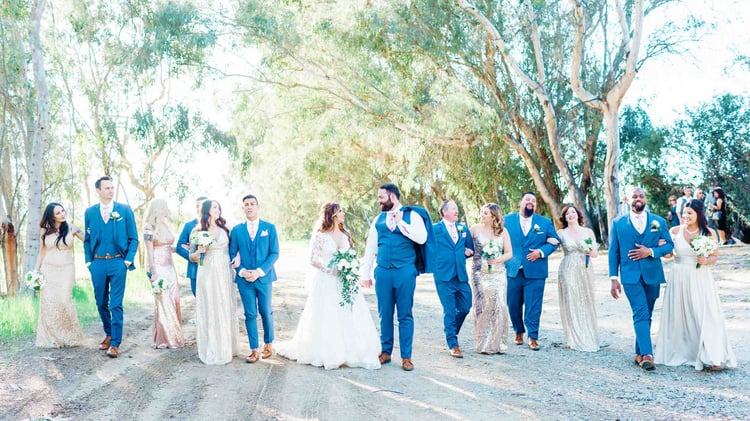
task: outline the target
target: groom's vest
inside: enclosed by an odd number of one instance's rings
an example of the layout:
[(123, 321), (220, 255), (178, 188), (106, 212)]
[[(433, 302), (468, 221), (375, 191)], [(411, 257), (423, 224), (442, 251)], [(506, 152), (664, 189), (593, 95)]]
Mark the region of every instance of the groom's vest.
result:
[[(375, 225), (378, 235), (378, 246), (377, 263), (379, 267), (386, 268), (399, 268), (415, 264), (416, 254), (414, 243), (408, 238), (401, 233), (397, 226), (393, 232), (389, 229), (386, 223), (387, 212), (382, 212), (376, 221)], [(406, 223), (410, 222), (411, 212), (404, 212), (403, 218)]]
[[(99, 230), (97, 242), (92, 249), (92, 255), (103, 256), (108, 255), (113, 256), (119, 253), (118, 248), (115, 243), (115, 221), (110, 218), (109, 223), (105, 224), (103, 221), (99, 221)], [(123, 260), (125, 257), (123, 254)]]

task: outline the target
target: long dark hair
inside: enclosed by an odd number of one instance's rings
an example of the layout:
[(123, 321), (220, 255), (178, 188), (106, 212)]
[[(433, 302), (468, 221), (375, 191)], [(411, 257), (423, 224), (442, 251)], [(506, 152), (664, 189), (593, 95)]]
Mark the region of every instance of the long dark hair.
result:
[[(213, 200), (205, 200), (201, 206), (201, 212), (200, 221), (201, 231), (208, 231), (210, 214), (210, 211), (213, 203), (216, 202), (221, 214), (221, 207), (219, 203)], [(229, 238), (229, 231), (226, 227), (226, 221), (223, 217), (219, 216), (215, 222), (215, 224), (226, 232)]]
[(60, 203), (54, 202), (50, 202), (46, 207), (43, 213), (40, 223), (40, 228), (44, 230), (43, 234), (41, 236), (42, 243), (44, 243), (45, 237), (57, 233), (58, 235), (55, 244), (58, 249), (60, 248), (59, 243), (62, 242), (67, 247), (66, 237), (69, 231), (69, 226), (66, 220), (60, 224), (59, 232), (55, 226), (54, 213), (55, 208), (59, 206), (64, 210), (64, 208)]
[(707, 221), (705, 216), (704, 205), (703, 201), (699, 199), (691, 199), (685, 206), (685, 208), (691, 208), (696, 212), (696, 216), (699, 229), (701, 235), (710, 236), (712, 235), (707, 225)]
[[(341, 206), (337, 203), (332, 202), (323, 204), (320, 210), (320, 225), (319, 232), (331, 232), (334, 228), (334, 216), (341, 210)], [(351, 248), (354, 244), (351, 235), (346, 229), (343, 223), (339, 223), (338, 227), (341, 232), (345, 234), (348, 239)]]

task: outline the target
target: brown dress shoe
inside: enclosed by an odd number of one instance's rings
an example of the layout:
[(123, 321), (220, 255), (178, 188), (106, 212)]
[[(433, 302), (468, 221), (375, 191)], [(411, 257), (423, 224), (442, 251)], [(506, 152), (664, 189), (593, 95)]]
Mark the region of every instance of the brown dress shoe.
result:
[(540, 348), (536, 339), (531, 339), (530, 337), (528, 345), (530, 349), (534, 351), (538, 351)]
[(261, 358), (264, 359), (270, 358), (273, 354), (272, 345), (271, 343), (266, 343), (263, 350), (261, 354)]
[(643, 359), (643, 357), (642, 356), (637, 354), (634, 359), (634, 363), (639, 366), (640, 366)]
[(459, 347), (460, 346), (456, 346), (452, 348), (450, 352), (450, 355), (455, 358), (463, 358), (463, 355)]
[(411, 360), (411, 358), (406, 358), (402, 359), (402, 366), (403, 370), (408, 371), (412, 371), (414, 368), (414, 366)]
[(388, 354), (384, 352), (380, 352), (382, 353), (378, 356), (379, 361), (381, 365), (386, 364), (391, 362), (391, 356)]
[(514, 343), (517, 345), (522, 345), (523, 343), (523, 333), (516, 333)]
[(114, 346), (110, 346), (105, 354), (111, 358), (118, 358), (119, 354), (119, 350), (118, 347)]
[(103, 341), (99, 344), (99, 350), (107, 351), (110, 348), (111, 336), (106, 336)]
[(256, 350), (252, 350), (250, 355), (246, 358), (246, 362), (249, 363), (255, 363), (259, 360), (261, 356), (259, 352)]
[(653, 356), (649, 354), (642, 356), (642, 360), (639, 365), (643, 369), (647, 371), (652, 371), (655, 369), (655, 365), (653, 360)]

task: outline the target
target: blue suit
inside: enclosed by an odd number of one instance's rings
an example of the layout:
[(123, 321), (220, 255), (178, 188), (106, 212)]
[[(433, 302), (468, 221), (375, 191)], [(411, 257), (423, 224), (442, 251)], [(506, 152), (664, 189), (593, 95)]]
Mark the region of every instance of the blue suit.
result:
[[(548, 258), (559, 246), (546, 242), (550, 237), (560, 241), (552, 221), (544, 216), (533, 214), (529, 231), (525, 236), (521, 226), (521, 219), (518, 213), (506, 215), (504, 226), (510, 236), (513, 250), (513, 257), (505, 263), (508, 278), (507, 299), (509, 313), (514, 330), (518, 335), (527, 331), (529, 339), (538, 339), (539, 322), (541, 314), (545, 281), (548, 276)], [(530, 262), (526, 256), (533, 250), (540, 249), (545, 257)]]
[[(248, 230), (247, 222), (236, 225), (231, 231), (229, 248), (230, 258), (234, 258), (239, 251), (241, 263), (237, 270), (235, 279), (242, 301), (245, 314), (245, 323), (251, 350), (259, 348), (259, 341), (257, 323), (257, 315), (261, 315), (264, 333), (264, 342), (268, 344), (272, 343), (274, 339), (274, 327), (272, 303), (272, 282), (277, 280), (274, 264), (279, 256), (279, 246), (277, 232), (274, 225), (265, 221), (259, 220), (255, 238), (251, 239)], [(260, 269), (266, 274), (251, 283), (238, 275), (242, 269), (252, 270)]]
[(100, 211), (100, 204), (89, 207), (85, 212), (85, 224), (84, 247), (85, 259), (92, 277), (95, 299), (106, 336), (111, 336), (110, 346), (119, 347), (122, 339), (123, 323), (123, 312), (122, 303), (125, 289), (127, 270), (134, 270), (136, 265), (125, 266), (125, 261), (134, 262), (135, 255), (138, 247), (138, 237), (134, 215), (130, 207), (124, 204), (113, 202), (113, 213), (119, 214), (119, 218), (112, 218), (105, 224)]
[(190, 281), (191, 290), (194, 296), (196, 292), (196, 281), (198, 264), (191, 261), (189, 257), (190, 251), (182, 246), (186, 245), (190, 247), (190, 237), (191, 233), (198, 223), (198, 219), (194, 219), (185, 224), (177, 242), (176, 253), (187, 260), (187, 267), (186, 276)]
[[(635, 351), (636, 355), (646, 355), (653, 354), (653, 350), (650, 333), (651, 327), (651, 320), (654, 304), (660, 293), (660, 284), (666, 282), (661, 261), (661, 257), (672, 252), (674, 245), (668, 230), (668, 225), (663, 218), (646, 212), (647, 218), (644, 232), (639, 234), (630, 219), (630, 214), (623, 215), (614, 220), (610, 235), (610, 242), (608, 256), (610, 277), (618, 277), (618, 271), (623, 288), (631, 307), (636, 338)], [(628, 256), (628, 251), (636, 248), (637, 244), (653, 249), (653, 257), (637, 260), (631, 260)], [(663, 246), (657, 246), (660, 239), (667, 241)]]
[(443, 320), (446, 339), (449, 349), (459, 346), (457, 336), (466, 317), (469, 313), (472, 303), (472, 292), (468, 282), (469, 278), (466, 268), (466, 260), (465, 249), (474, 250), (474, 246), (471, 234), (466, 226), (459, 223), (455, 224), (458, 236), (458, 241), (454, 243), (444, 220), (433, 225), (432, 231), (433, 237), (428, 243), (428, 253), (430, 260), (437, 292), (444, 312)]

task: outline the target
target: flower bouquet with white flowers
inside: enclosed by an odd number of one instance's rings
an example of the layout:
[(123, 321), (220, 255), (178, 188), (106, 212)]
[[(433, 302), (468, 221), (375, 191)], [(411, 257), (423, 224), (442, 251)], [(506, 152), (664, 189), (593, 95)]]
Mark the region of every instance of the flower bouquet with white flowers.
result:
[[(494, 238), (482, 246), (482, 257), (485, 261), (499, 258), (503, 253), (502, 241), (501, 238)], [(488, 272), (492, 273), (492, 265), (488, 264)]]
[[(215, 239), (209, 232), (205, 231), (196, 231), (191, 234), (190, 239), (190, 244), (196, 246), (203, 246), (207, 248), (214, 243)], [(204, 259), (204, 253), (201, 253), (200, 256), (199, 265), (203, 265)]]
[(328, 266), (329, 269), (336, 270), (342, 283), (340, 307), (348, 304), (352, 306), (354, 298), (359, 291), (358, 279), (359, 275), (360, 263), (355, 249), (351, 248), (349, 249), (338, 249), (333, 256)]
[(153, 295), (157, 296), (161, 295), (163, 289), (167, 288), (171, 286), (171, 282), (169, 280), (160, 277), (156, 280), (151, 282), (151, 286)]
[[(698, 256), (704, 257), (708, 257), (715, 251), (717, 247), (717, 243), (713, 237), (700, 235), (693, 238), (690, 242), (690, 247), (695, 251)], [(702, 264), (697, 263), (695, 268), (700, 268)]]
[[(597, 249), (597, 245), (592, 238), (588, 237), (581, 241), (578, 245), (578, 249), (585, 253), (590, 252)], [(587, 268), (589, 267), (590, 259), (588, 253), (585, 257), (585, 267)]]
[(24, 281), (27, 287), (35, 291), (39, 291), (44, 287), (45, 281), (43, 275), (40, 271), (36, 270), (32, 270), (27, 273), (24, 278)]

